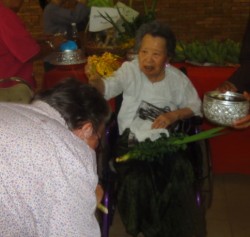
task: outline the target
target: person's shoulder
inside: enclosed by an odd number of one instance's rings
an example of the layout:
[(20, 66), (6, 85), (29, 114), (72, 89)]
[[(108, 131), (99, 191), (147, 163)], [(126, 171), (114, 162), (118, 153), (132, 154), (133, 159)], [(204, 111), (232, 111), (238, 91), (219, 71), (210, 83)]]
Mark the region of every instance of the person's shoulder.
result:
[(182, 71), (178, 68), (170, 64), (166, 66), (166, 74), (165, 79), (168, 84), (169, 82), (173, 85), (178, 86), (176, 87), (181, 86), (180, 88), (182, 88), (182, 86), (185, 86), (191, 83), (191, 82), (187, 75)]
[(185, 73), (186, 72), (184, 72), (180, 69), (170, 64), (167, 64), (166, 66), (166, 70), (168, 74), (176, 77), (181, 79), (185, 79), (183, 80), (187, 79), (187, 77)]
[(135, 59), (131, 61), (127, 61), (123, 62), (122, 66), (121, 67), (121, 68), (126, 69), (136, 69), (137, 70), (138, 69), (139, 71), (139, 63), (137, 59)]

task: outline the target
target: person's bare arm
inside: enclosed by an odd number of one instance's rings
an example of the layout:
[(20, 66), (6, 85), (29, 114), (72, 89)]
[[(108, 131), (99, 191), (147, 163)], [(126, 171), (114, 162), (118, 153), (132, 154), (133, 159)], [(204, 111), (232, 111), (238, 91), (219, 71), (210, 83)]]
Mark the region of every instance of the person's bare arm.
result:
[(225, 93), (223, 92), (229, 91), (236, 92), (237, 90), (236, 86), (232, 83), (228, 81), (225, 81), (217, 87), (217, 91), (218, 89), (219, 91)]
[[(239, 129), (243, 129), (249, 127), (250, 127), (250, 112), (248, 115), (242, 118), (235, 121), (233, 125), (234, 128)], [(250, 93), (246, 92), (243, 93), (245, 97), (249, 102), (250, 104)]]
[(93, 86), (94, 86), (103, 96), (105, 91), (105, 87), (104, 83), (102, 79), (98, 79), (94, 80), (89, 80), (89, 84)]

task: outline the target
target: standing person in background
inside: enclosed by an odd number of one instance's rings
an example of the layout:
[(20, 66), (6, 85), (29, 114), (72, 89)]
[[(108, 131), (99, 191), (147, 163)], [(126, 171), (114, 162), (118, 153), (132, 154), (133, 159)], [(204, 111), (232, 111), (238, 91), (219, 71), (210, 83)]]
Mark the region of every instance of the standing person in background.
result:
[(30, 105), (26, 105), (7, 103), (0, 103), (0, 201), (0, 236), (5, 237), (9, 236), (30, 237), (38, 236), (43, 237), (55, 236), (60, 237), (100, 237), (100, 230), (95, 215), (96, 207), (101, 198), (96, 169), (96, 159), (95, 150), (105, 127), (105, 123), (109, 117), (109, 108), (107, 103), (100, 93), (94, 88), (77, 80), (69, 79), (48, 90), (38, 93)]
[[(250, 16), (249, 16), (245, 32), (243, 37), (241, 49), (239, 59), (240, 66), (232, 76), (226, 81), (220, 85), (217, 89), (223, 92), (228, 91), (232, 91), (236, 92), (244, 93), (245, 97), (250, 101)], [(237, 128), (245, 128), (250, 126), (250, 113), (249, 115), (243, 118), (236, 121), (235, 120), (234, 127)]]
[(63, 40), (58, 38), (58, 41), (47, 41), (51, 44), (47, 44), (45, 40), (41, 40), (41, 44), (39, 45), (26, 29), (23, 23), (20, 18), (16, 14), (22, 6), (23, 0), (0, 0), (0, 65), (0, 78), (19, 77), (23, 78), (34, 90), (36, 85), (35, 80), (33, 76), (33, 61), (53, 51), (55, 47), (59, 46)]
[(76, 23), (79, 32), (84, 30), (88, 22), (89, 12), (90, 14), (90, 9), (86, 6), (87, 4), (87, 0), (73, 0), (75, 1), (75, 5), (72, 10), (64, 6), (71, 1), (67, 0), (50, 0), (47, 4), (42, 1), (40, 1), (40, 5), (42, 6), (46, 5), (44, 9), (43, 16), (44, 30), (45, 34), (56, 34), (60, 33), (63, 34), (67, 33), (69, 35), (71, 34), (70, 29), (71, 31), (71, 23)]

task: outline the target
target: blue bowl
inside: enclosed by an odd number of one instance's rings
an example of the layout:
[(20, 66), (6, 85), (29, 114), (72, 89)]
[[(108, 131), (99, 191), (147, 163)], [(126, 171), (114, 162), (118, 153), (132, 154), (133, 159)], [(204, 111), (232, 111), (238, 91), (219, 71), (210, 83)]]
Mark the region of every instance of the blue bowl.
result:
[(64, 52), (65, 51), (70, 51), (77, 50), (78, 48), (77, 43), (76, 45), (75, 41), (69, 40), (65, 42), (60, 45), (60, 51)]

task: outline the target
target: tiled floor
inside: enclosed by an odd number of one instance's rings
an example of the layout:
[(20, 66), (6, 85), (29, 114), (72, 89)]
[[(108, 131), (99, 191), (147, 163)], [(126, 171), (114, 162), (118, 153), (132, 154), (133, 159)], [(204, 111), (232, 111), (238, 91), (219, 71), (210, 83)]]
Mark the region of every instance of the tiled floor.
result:
[[(212, 204), (208, 210), (206, 216), (207, 224), (207, 228), (208, 232), (207, 237), (250, 237), (250, 176), (245, 175), (229, 174), (222, 175), (215, 175), (213, 182), (213, 191), (214, 189)], [(130, 237), (130, 235), (127, 235), (119, 218), (119, 215), (116, 213), (113, 224), (110, 230), (110, 237)]]

